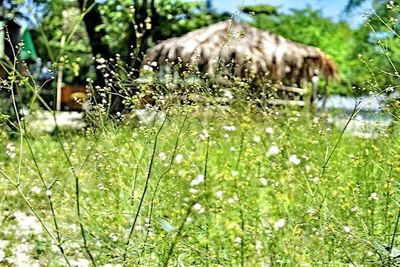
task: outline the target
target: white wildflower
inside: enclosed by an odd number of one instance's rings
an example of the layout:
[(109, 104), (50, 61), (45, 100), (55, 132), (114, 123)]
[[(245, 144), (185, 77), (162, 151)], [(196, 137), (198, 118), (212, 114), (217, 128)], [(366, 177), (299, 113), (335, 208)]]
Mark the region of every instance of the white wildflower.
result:
[(258, 252), (263, 248), (262, 241), (258, 240), (257, 240), (255, 244), (255, 248), (257, 252), (258, 250)]
[(221, 191), (217, 191), (215, 194), (217, 198), (222, 198), (223, 194), (223, 192)]
[(6, 155), (10, 158), (12, 159), (16, 157), (16, 152), (15, 154), (16, 147), (12, 144), (14, 143), (8, 143), (6, 146)]
[(99, 58), (98, 60), (97, 58), (97, 62), (101, 64), (103, 64), (107, 61), (103, 58)]
[(45, 194), (46, 192), (46, 196), (50, 197), (52, 195), (52, 191), (50, 190), (46, 190)]
[(379, 198), (378, 193), (375, 192), (371, 193), (370, 197), (368, 198), (373, 201), (377, 201)]
[(153, 70), (151, 66), (147, 65), (144, 65), (143, 68), (144, 71), (152, 71)]
[(290, 156), (289, 159), (290, 162), (295, 165), (299, 165), (301, 162), (301, 160), (297, 157), (298, 156), (294, 154)]
[(278, 146), (274, 145), (273, 146), (272, 145), (266, 153), (267, 158), (268, 157), (274, 155), (276, 155), (280, 153), (280, 150)]
[(314, 208), (309, 207), (311, 208), (306, 209), (308, 210), (306, 211), (309, 216), (314, 216), (318, 213), (317, 212)]
[(286, 220), (284, 219), (279, 219), (279, 220), (275, 222), (273, 226), (275, 230), (276, 229), (279, 229), (285, 226), (286, 222)]
[(238, 201), (239, 200), (239, 196), (238, 198), (237, 194), (235, 194), (230, 198), (228, 199), (228, 203), (231, 204), (232, 204)]
[(266, 133), (272, 135), (274, 132), (273, 128), (269, 127), (268, 126), (265, 130)]
[(255, 143), (259, 143), (261, 140), (262, 139), (258, 136), (254, 136), (253, 139), (253, 140)]
[(223, 129), (229, 132), (231, 132), (235, 130), (237, 128), (233, 125), (226, 125), (228, 126), (223, 126)]
[(175, 158), (175, 162), (179, 164), (183, 161), (183, 155), (181, 154), (177, 154)]
[(15, 151), (16, 148), (15, 147), (13, 144), (14, 143), (9, 143), (6, 145), (6, 149), (11, 152)]
[(260, 178), (260, 183), (264, 186), (268, 185), (268, 180), (265, 178)]
[(167, 158), (167, 157), (166, 153), (162, 152), (160, 152), (159, 155), (158, 155), (161, 161), (165, 161)]
[(359, 208), (356, 206), (352, 207), (350, 210), (351, 212), (355, 212), (359, 211)]
[(206, 140), (209, 136), (209, 134), (207, 130), (205, 129), (203, 130), (202, 130), (200, 134), (200, 138), (203, 140)]
[(234, 243), (239, 244), (242, 242), (242, 238), (240, 237), (235, 237), (234, 242)]
[(225, 90), (224, 95), (224, 97), (228, 100), (232, 100), (233, 99), (233, 95), (231, 91), (227, 90)]
[(350, 226), (344, 226), (343, 228), (344, 232), (349, 233), (352, 231), (352, 227)]
[(189, 191), (190, 193), (195, 194), (199, 191), (193, 188), (190, 188)]
[(110, 237), (109, 235), (111, 241), (113, 242), (117, 242), (119, 239), (117, 235), (113, 233), (111, 235), (110, 233)]
[(41, 188), (37, 186), (33, 186), (31, 189), (31, 192), (35, 194), (40, 194), (41, 192)]
[(232, 171), (232, 176), (238, 176), (239, 175), (239, 171), (235, 170)]
[(200, 203), (197, 203), (193, 205), (193, 209), (199, 213), (199, 214), (204, 213), (205, 209), (202, 207)]
[(308, 173), (311, 169), (312, 168), (308, 165), (307, 166), (306, 164), (305, 169)]
[(196, 177), (196, 178), (191, 181), (191, 186), (195, 186), (200, 184), (204, 182), (204, 175), (201, 175), (201, 174)]

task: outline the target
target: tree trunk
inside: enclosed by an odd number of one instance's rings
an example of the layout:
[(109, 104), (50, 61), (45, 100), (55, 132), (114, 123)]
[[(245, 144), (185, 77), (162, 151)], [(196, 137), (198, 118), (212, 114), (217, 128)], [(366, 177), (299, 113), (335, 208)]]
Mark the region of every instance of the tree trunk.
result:
[[(140, 7), (137, 0), (134, 0), (133, 2), (135, 10), (134, 18), (134, 22), (131, 26), (128, 39), (129, 44), (127, 64), (132, 67), (133, 73), (135, 78), (139, 77), (139, 69), (141, 65), (146, 51), (148, 47), (148, 41), (151, 36), (151, 34), (158, 22), (158, 15), (155, 6), (155, 1), (151, 0), (150, 7), (146, 0), (144, 0)], [(149, 29), (147, 28), (146, 23), (147, 18), (151, 18), (151, 28)], [(136, 29), (142, 35), (139, 44), (136, 34)], [(150, 9), (150, 14), (148, 13), (148, 9)], [(135, 25), (138, 27), (135, 29)], [(143, 25), (143, 28), (140, 26)]]
[[(102, 25), (103, 23), (101, 16), (97, 8), (97, 6), (94, 0), (78, 0), (81, 12), (86, 13), (83, 19), (84, 21), (90, 44), (93, 56), (96, 58), (100, 57), (108, 60), (111, 56), (110, 49), (106, 43), (104, 43), (102, 39), (106, 34), (105, 30), (103, 29), (96, 31), (96, 27)], [(99, 62), (95, 61), (96, 70), (97, 82), (99, 86), (105, 86), (105, 80), (100, 69), (97, 68), (98, 63)]]

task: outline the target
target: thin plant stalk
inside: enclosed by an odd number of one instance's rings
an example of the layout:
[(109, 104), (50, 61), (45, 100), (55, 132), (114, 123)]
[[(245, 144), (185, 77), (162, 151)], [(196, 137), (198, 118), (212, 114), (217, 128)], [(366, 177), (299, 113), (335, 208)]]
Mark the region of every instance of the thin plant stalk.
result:
[(154, 161), (156, 151), (158, 142), (158, 138), (160, 134), (160, 133), (164, 126), (167, 119), (167, 115), (166, 115), (162, 123), (155, 136), (155, 138), (152, 152), (149, 166), (145, 183), (144, 187), (135, 216), (130, 228), (130, 229), (125, 246), (125, 248), (123, 256), (123, 262), (125, 262), (127, 258), (127, 254), (131, 238), (141, 210), (142, 206), (144, 202), (152, 172)]

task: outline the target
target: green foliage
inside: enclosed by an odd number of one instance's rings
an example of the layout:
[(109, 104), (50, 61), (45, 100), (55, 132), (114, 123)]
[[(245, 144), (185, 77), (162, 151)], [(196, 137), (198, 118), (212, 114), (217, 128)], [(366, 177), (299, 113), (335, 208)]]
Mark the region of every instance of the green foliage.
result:
[(86, 78), (82, 76), (84, 72), (87, 76), (89, 67), (92, 63), (92, 59), (89, 42), (85, 28), (82, 22), (82, 16), (76, 3), (70, 1), (56, 0), (48, 3), (46, 8), (47, 12), (40, 24), (40, 28), (34, 32), (35, 45), (38, 51), (38, 55), (43, 59), (43, 62), (49, 61), (53, 63), (55, 69), (60, 62), (63, 66), (64, 81), (69, 84), (83, 83)]
[(272, 15), (270, 14), (276, 15), (277, 13), (277, 7), (268, 5), (262, 5), (262, 4), (260, 5), (244, 6), (240, 8), (241, 11), (248, 14), (253, 15), (257, 15), (261, 14)]
[[(209, 25), (217, 21), (226, 19), (226, 16), (222, 16), (208, 10), (204, 1), (192, 1), (188, 2), (179, 0), (173, 0), (171, 1), (156, 1), (156, 6), (159, 25), (153, 31), (152, 36), (150, 41), (154, 44), (161, 40), (182, 35), (192, 30)], [(104, 23), (101, 27), (107, 31), (106, 41), (110, 46), (112, 50), (120, 53), (126, 51), (126, 47), (129, 42), (128, 37), (129, 28), (134, 27), (133, 16), (132, 1), (128, 0), (120, 0), (116, 1), (106, 1), (98, 7), (103, 17)]]

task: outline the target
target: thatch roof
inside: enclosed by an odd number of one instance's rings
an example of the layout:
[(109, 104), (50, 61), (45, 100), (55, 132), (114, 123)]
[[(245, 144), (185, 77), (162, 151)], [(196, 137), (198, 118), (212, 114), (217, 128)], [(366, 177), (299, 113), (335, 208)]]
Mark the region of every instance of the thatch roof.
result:
[(165, 65), (166, 61), (171, 62), (181, 61), (183, 65), (193, 63), (198, 65), (199, 69), (213, 76), (220, 67), (233, 62), (230, 66), (235, 75), (243, 76), (250, 72), (265, 76), (274, 81), (281, 81), (288, 80), (294, 83), (299, 83), (302, 79), (310, 80), (315, 73), (320, 73), (327, 79), (337, 78), (337, 67), (331, 58), (322, 52), (319, 48), (308, 46), (288, 40), (281, 36), (271, 32), (261, 30), (246, 24), (231, 22), (220, 22), (205, 28), (195, 30), (177, 38), (172, 38), (159, 43), (148, 52), (146, 62), (156, 62), (160, 65)]

